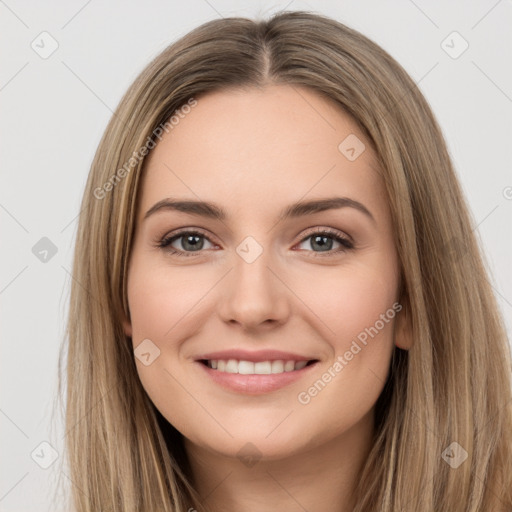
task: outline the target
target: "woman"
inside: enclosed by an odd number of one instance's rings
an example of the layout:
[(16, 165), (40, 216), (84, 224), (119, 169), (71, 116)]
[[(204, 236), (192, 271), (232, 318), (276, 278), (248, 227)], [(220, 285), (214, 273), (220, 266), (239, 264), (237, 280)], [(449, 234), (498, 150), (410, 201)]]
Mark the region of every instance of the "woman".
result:
[(380, 511), (503, 511), (512, 509), (510, 349), (471, 225), (471, 221), (440, 130), (424, 98), (406, 72), (387, 53), (359, 33), (327, 17), (303, 12), (284, 12), (260, 23), (240, 18), (217, 19), (192, 31), (154, 59), (129, 89), (108, 126), (93, 162), (83, 200), (76, 246), (68, 330), (67, 446), (74, 505), (77, 511), (294, 510)]

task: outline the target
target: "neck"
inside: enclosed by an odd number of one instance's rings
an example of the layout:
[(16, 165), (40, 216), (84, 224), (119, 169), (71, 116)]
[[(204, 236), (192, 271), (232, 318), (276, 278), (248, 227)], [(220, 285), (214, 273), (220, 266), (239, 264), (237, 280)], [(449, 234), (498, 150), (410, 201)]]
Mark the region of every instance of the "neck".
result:
[(276, 510), (282, 512), (335, 510), (339, 512), (351, 512), (356, 504), (354, 492), (360, 472), (371, 448), (373, 433), (373, 410), (348, 431), (320, 445), (316, 444), (314, 439), (310, 441), (309, 446), (301, 447), (286, 457), (275, 460), (258, 459), (242, 460), (217, 453), (191, 443), (188, 439), (184, 439), (185, 447), (189, 460), (196, 489), (201, 497), (201, 504), (212, 512), (272, 512)]

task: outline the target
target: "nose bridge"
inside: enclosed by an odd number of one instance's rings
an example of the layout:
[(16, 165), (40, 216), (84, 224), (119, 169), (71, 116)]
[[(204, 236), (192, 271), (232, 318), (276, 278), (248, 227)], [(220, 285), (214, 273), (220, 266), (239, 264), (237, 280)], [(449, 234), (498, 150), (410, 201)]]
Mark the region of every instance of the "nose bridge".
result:
[(234, 284), (238, 286), (244, 291), (244, 287), (249, 292), (251, 288), (259, 292), (270, 293), (269, 286), (272, 286), (269, 277), (270, 272), (269, 268), (272, 264), (272, 259), (271, 251), (268, 247), (264, 247), (257, 242), (252, 237), (248, 237), (249, 239), (242, 242), (236, 249), (236, 255), (234, 259)]
[(288, 314), (288, 300), (286, 294), (286, 288), (274, 274), (276, 270), (272, 270), (274, 260), (269, 247), (265, 247), (253, 237), (249, 236), (244, 239), (236, 248), (233, 260), (233, 267), (223, 297), (221, 311), (224, 320), (233, 321), (253, 327), (269, 320), (282, 322)]

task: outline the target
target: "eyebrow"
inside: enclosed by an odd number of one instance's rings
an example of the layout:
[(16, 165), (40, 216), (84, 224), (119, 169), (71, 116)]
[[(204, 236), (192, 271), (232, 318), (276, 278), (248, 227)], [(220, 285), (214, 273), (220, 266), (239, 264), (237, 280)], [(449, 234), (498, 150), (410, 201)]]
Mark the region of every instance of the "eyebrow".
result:
[[(340, 209), (346, 207), (354, 208), (367, 216), (375, 223), (375, 218), (367, 208), (361, 203), (355, 200), (345, 197), (334, 197), (323, 199), (297, 202), (287, 207), (279, 214), (278, 219), (279, 222), (292, 218), (295, 218), (320, 212), (333, 209)], [(214, 203), (202, 201), (190, 200), (179, 200), (171, 198), (165, 198), (152, 206), (146, 213), (143, 220), (160, 211), (177, 211), (222, 221), (226, 219), (227, 215), (224, 210)]]

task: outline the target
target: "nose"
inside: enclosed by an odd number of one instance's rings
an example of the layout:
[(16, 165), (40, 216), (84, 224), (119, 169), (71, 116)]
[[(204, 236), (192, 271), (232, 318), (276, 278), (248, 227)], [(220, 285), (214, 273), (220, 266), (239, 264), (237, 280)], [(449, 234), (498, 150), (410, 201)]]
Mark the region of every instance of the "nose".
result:
[(284, 324), (290, 315), (290, 291), (285, 284), (285, 279), (275, 267), (268, 256), (269, 251), (265, 250), (256, 260), (249, 263), (237, 254), (234, 258), (234, 266), (225, 278), (218, 309), (220, 316), (224, 322), (238, 325), (245, 330), (255, 330)]

